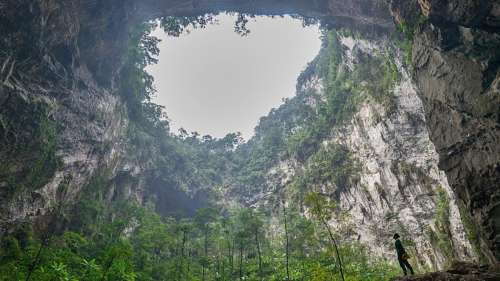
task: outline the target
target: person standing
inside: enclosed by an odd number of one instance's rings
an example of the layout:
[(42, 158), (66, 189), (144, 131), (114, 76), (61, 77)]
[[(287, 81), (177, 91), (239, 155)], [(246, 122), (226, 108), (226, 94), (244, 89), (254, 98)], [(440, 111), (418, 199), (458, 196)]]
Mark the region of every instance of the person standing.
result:
[(408, 261), (409, 256), (408, 255), (405, 250), (399, 238), (400, 238), (399, 234), (395, 233), (393, 237), (395, 240), (395, 246), (399, 263), (403, 271), (405, 276), (407, 275), (407, 270), (410, 270), (412, 276), (413, 274), (414, 276), (414, 272), (412, 267)]

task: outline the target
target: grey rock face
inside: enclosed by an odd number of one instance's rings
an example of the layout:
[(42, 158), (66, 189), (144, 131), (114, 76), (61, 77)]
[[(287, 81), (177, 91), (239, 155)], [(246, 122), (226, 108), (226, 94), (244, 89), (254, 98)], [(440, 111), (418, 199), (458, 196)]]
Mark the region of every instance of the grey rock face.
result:
[[(143, 165), (137, 163), (126, 165), (118, 159), (123, 151), (122, 138), (127, 123), (121, 103), (112, 93), (120, 66), (129, 25), (142, 20), (167, 15), (189, 15), (230, 10), (260, 14), (296, 13), (324, 19), (332, 24), (358, 29), (375, 26), (387, 31), (395, 29), (384, 1), (339, 1), (335, 0), (315, 1), (157, 1), (153, 0), (143, 1), (50, 1), (0, 0), (0, 29), (2, 48), (0, 52), (1, 79), (0, 102), (2, 111), (13, 93), (20, 100), (16, 105), (39, 100), (49, 105), (48, 120), (63, 126), (58, 128), (57, 155), (63, 163), (37, 191), (24, 191), (13, 198), (2, 197), (2, 223), (22, 219), (31, 220), (39, 214), (49, 212), (57, 198), (75, 198), (94, 172), (107, 166), (116, 174), (121, 168), (138, 176)], [(440, 167), (446, 174), (448, 182), (460, 201), (464, 203), (470, 212), (478, 229), (482, 249), (490, 261), (498, 261), (500, 257), (500, 119), (499, 28), (500, 20), (500, 4), (496, 1), (448, 0), (392, 0), (391, 5), (393, 17), (397, 23), (413, 23), (422, 16), (427, 17), (428, 23), (414, 33), (413, 58), (416, 89), (423, 103), (426, 123), (430, 138), (439, 155)], [(28, 173), (25, 164), (34, 158), (19, 153), (7, 171), (0, 171), (0, 187), (5, 190), (10, 176)], [(14, 63), (6, 50), (17, 50), (32, 57)], [(74, 183), (62, 193), (57, 191), (61, 182), (70, 177)], [(391, 127), (380, 132), (403, 129), (391, 120)], [(366, 114), (377, 111), (376, 107), (366, 105)], [(33, 70), (48, 67), (47, 76)], [(27, 132), (15, 136), (28, 139), (31, 135)], [(5, 155), (7, 145), (0, 146), (0, 155)], [(23, 25), (15, 24), (18, 19), (23, 19)], [(445, 183), (435, 172), (437, 181)], [(437, 171), (432, 165), (426, 168)], [(58, 202), (72, 202), (65, 199)]]
[[(359, 183), (340, 197), (344, 208), (349, 210), (358, 229), (359, 239), (374, 248), (380, 256), (392, 256), (394, 251), (391, 239), (393, 233), (398, 232), (414, 243), (410, 249), (423, 265), (437, 269), (442, 268), (450, 257), (433, 240), (433, 233), (439, 231), (436, 220), (439, 192), (444, 192), (449, 199), (447, 208), (449, 208), (450, 236), (454, 259), (472, 260), (474, 255), (464, 229), (456, 201), (443, 171), (438, 168), (438, 156), (427, 132), (423, 106), (412, 80), (400, 61), (403, 55), (399, 54), (396, 59), (402, 79), (394, 88), (395, 107), (390, 110), (373, 101), (366, 101), (350, 123), (336, 132), (332, 141), (339, 142), (347, 146), (359, 160), (362, 166)], [(388, 51), (381, 46), (373, 45), (372, 50), (365, 50), (371, 53)], [(353, 48), (364, 43), (355, 43)]]
[(470, 27), (493, 28), (498, 28), (500, 23), (498, 20), (500, 3), (497, 1), (484, 1), (462, 0), (449, 0), (445, 1), (433, 0), (424, 0), (419, 2), (423, 15), (433, 20), (453, 23), (458, 25)]
[[(0, 158), (2, 163), (0, 173), (0, 233), (24, 223), (40, 222), (40, 228), (57, 208), (71, 208), (95, 174), (106, 173), (111, 183), (123, 164), (123, 157), (126, 144), (126, 132), (128, 121), (123, 103), (111, 83), (117, 77), (109, 75), (108, 87), (99, 83), (95, 71), (89, 70), (85, 56), (90, 49), (80, 48), (77, 38), (88, 30), (92, 24), (86, 21), (87, 11), (96, 7), (77, 5), (76, 1), (58, 2), (1, 0), (0, 4), (1, 26), (0, 31), (2, 35), (0, 57), (2, 68), (0, 75), (0, 117), (2, 125), (0, 131)], [(94, 56), (99, 58), (98, 51), (94, 49)], [(4, 70), (9, 68), (8, 75)]]
[(499, 257), (499, 189), (500, 185), (499, 162), (500, 147), (499, 132), (500, 98), (498, 84), (500, 75), (499, 66), (499, 33), (500, 11), (498, 1), (474, 1), (460, 0), (438, 1), (428, 0), (418, 1), (417, 10), (415, 1), (398, 0), (392, 2), (391, 9), (398, 24), (411, 25), (422, 19), (426, 20), (426, 24), (414, 30), (413, 51), (414, 77), (424, 105), (430, 136), (440, 156), (440, 166), (446, 173), (451, 187), (474, 219), (480, 241), (477, 244), (490, 262), (498, 261)]
[(500, 225), (498, 219), (500, 215), (499, 203), (500, 195), (500, 97), (498, 85), (500, 78), (499, 64), (500, 56), (499, 48), (500, 38), (498, 34), (462, 27), (444, 27), (428, 23), (415, 38), (413, 49), (413, 59), (415, 67), (415, 78), (423, 100), (430, 136), (440, 156), (440, 167), (444, 170), (453, 189), (461, 200), (466, 203), (480, 230), (482, 239), (481, 247), (491, 261), (497, 261), (500, 255)]
[[(403, 236), (407, 244), (407, 249), (414, 258), (411, 262), (427, 268), (442, 269), (452, 259), (472, 261), (477, 259), (464, 228), (456, 197), (449, 185), (446, 175), (438, 166), (439, 156), (430, 138), (427, 128), (423, 105), (414, 82), (402, 63), (402, 54), (382, 41), (372, 41), (342, 36), (343, 56), (342, 66), (352, 68), (359, 62), (361, 57), (391, 55), (395, 58), (401, 78), (390, 94), (394, 99), (394, 107), (383, 105), (371, 98), (365, 98), (350, 121), (341, 126), (332, 127), (331, 136), (322, 143), (325, 147), (331, 144), (340, 144), (347, 148), (358, 161), (360, 168), (356, 181), (339, 194), (340, 209), (346, 213), (344, 222), (332, 221), (331, 225), (349, 239), (367, 245), (374, 255), (384, 258), (395, 258), (395, 254), (392, 235), (397, 232)], [(274, 203), (265, 201), (272, 195), (273, 187), (280, 186), (286, 194), (287, 186), (295, 174), (304, 169), (306, 164), (288, 158), (269, 171), (269, 182), (270, 192), (265, 191), (253, 200), (265, 205)], [(323, 97), (325, 88), (315, 75), (297, 87), (303, 91), (315, 92)], [(325, 183), (319, 187), (308, 187), (312, 190), (319, 188), (323, 194), (331, 194), (333, 183)], [(449, 244), (449, 249), (441, 247), (443, 239)], [(444, 231), (442, 219), (446, 220), (448, 225)], [(445, 211), (445, 218), (440, 218), (438, 213)], [(314, 102), (307, 105), (314, 108)], [(365, 81), (372, 84), (378, 81)], [(445, 237), (436, 238), (444, 233)]]
[[(22, 187), (14, 186), (16, 182), (21, 182), (27, 173), (16, 174), (16, 180), (10, 182), (7, 175), (3, 174), (1, 180), (8, 180), (3, 183), (3, 188), (9, 190), (13, 188), (18, 190), (12, 195), (7, 194), (2, 198), (0, 215), (2, 226), (7, 226), (13, 223), (33, 220), (50, 215), (53, 210), (59, 206), (70, 206), (77, 198), (92, 176), (104, 169), (109, 169), (111, 176), (117, 168), (122, 155), (125, 141), (124, 137), (128, 122), (123, 113), (123, 106), (118, 97), (97, 86), (86, 69), (78, 69), (74, 72), (80, 75), (81, 88), (65, 89), (62, 97), (55, 98), (52, 94), (53, 89), (46, 89), (48, 93), (34, 91), (25, 94), (17, 88), (7, 91), (2, 91), (3, 94), (11, 96), (10, 104), (16, 105), (15, 101), (21, 96), (29, 103), (33, 103), (38, 99), (43, 98), (49, 101), (52, 109), (48, 116), (57, 127), (53, 142), (56, 147), (57, 168), (53, 174), (41, 175), (33, 180), (40, 181), (48, 180), (38, 189), (34, 185), (28, 184)], [(3, 157), (9, 157), (3, 161), (17, 161), (16, 157), (9, 153), (9, 148), (6, 144), (0, 151)], [(29, 161), (24, 161), (17, 166), (20, 171), (33, 169), (34, 164)], [(26, 139), (23, 145), (28, 145), (30, 140)], [(37, 135), (31, 135), (31, 137), (44, 137)], [(2, 116), (8, 119), (8, 114)], [(13, 134), (20, 133), (14, 130)]]

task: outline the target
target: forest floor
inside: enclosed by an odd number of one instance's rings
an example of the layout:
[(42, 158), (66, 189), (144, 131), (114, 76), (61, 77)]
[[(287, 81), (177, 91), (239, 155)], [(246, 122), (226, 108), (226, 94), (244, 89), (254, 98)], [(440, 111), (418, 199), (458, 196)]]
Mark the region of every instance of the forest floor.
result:
[(395, 278), (390, 281), (500, 281), (500, 264), (492, 265), (479, 266), (475, 264), (469, 263), (459, 262), (455, 262), (448, 270), (419, 275)]

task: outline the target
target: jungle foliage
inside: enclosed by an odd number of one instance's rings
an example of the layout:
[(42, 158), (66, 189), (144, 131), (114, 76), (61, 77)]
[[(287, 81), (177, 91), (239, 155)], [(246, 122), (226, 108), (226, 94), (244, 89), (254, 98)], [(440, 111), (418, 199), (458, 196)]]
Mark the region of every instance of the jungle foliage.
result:
[[(285, 158), (304, 164), (305, 170), (295, 176), (288, 187), (292, 193), (300, 195), (287, 204), (278, 199), (276, 209), (240, 208), (208, 204), (190, 214), (165, 214), (152, 196), (142, 207), (109, 191), (111, 171), (99, 171), (88, 184), (78, 203), (72, 209), (61, 205), (48, 216), (52, 227), (35, 233), (28, 227), (3, 237), (0, 250), (0, 280), (81, 281), (141, 281), (164, 280), (172, 281), (239, 280), (310, 280), (315, 281), (338, 280), (386, 280), (395, 275), (396, 268), (386, 260), (373, 258), (365, 246), (345, 239), (349, 234), (349, 228), (331, 229), (328, 222), (335, 219), (341, 226), (346, 214), (335, 205), (336, 194), (347, 190), (356, 180), (360, 165), (350, 151), (341, 145), (327, 142), (334, 127), (347, 123), (363, 101), (370, 98), (388, 107), (392, 104), (390, 92), (398, 78), (397, 71), (390, 59), (378, 56), (366, 57), (351, 70), (342, 63), (344, 53), (336, 31), (325, 31), (324, 46), (320, 54), (299, 78), (299, 82), (317, 73), (325, 85), (325, 95), (298, 88), (298, 95), (261, 119), (251, 140), (243, 144), (239, 133), (231, 133), (220, 140), (181, 129), (178, 135), (170, 131), (165, 109), (151, 102), (154, 93), (153, 79), (145, 70), (148, 65), (156, 62), (158, 40), (150, 35), (158, 23), (144, 23), (131, 29), (126, 59), (121, 71), (118, 93), (126, 105), (130, 122), (127, 139), (129, 156), (147, 159), (141, 163), (153, 163), (149, 172), (155, 176), (155, 182), (150, 183), (157, 191), (158, 196), (171, 190), (211, 190), (211, 196), (219, 196), (228, 185), (243, 198), (264, 189), (268, 183), (265, 179), (269, 169)], [(164, 18), (159, 23), (170, 35), (178, 35), (190, 27), (203, 27), (211, 22), (211, 17)], [(48, 120), (39, 126), (50, 143), (54, 128)], [(240, 18), (236, 26), (245, 35), (245, 20)], [(303, 206), (308, 206), (313, 212), (311, 217), (305, 217)]]
[[(345, 280), (386, 280), (396, 274), (396, 268), (385, 260), (371, 258), (366, 248), (357, 243), (343, 242), (337, 249), (330, 247), (329, 236), (342, 241), (341, 232), (329, 235), (321, 222), (306, 218), (294, 208), (289, 208), (287, 212), (288, 227), (287, 238), (283, 232), (283, 213), (278, 214), (281, 218), (278, 225), (265, 219), (265, 215), (261, 210), (241, 209), (223, 210), (213, 207), (199, 209), (193, 218), (175, 219), (158, 215), (151, 206), (141, 207), (125, 203), (106, 206), (104, 200), (80, 208), (79, 226), (82, 230), (74, 230), (48, 236), (45, 240), (36, 239), (29, 228), (5, 237), (1, 241), (0, 260), (0, 280), (50, 280), (65, 281), (69, 280), (92, 281), (104, 280), (108, 281), (217, 280), (286, 280), (286, 266), (289, 270), (290, 280), (311, 280), (320, 281), (341, 280), (338, 274), (339, 268), (336, 256), (342, 257)], [(314, 208), (318, 214), (326, 213), (329, 208), (320, 199)], [(285, 241), (289, 242), (287, 252), (285, 248)], [(278, 228), (278, 232), (268, 231)], [(289, 263), (285, 265), (285, 255)], [(74, 222), (69, 221), (70, 229)]]

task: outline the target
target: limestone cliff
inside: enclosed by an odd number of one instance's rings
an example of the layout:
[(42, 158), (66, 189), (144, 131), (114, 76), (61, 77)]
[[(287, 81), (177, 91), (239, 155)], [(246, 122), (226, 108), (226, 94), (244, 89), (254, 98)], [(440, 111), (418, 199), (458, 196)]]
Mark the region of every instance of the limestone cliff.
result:
[[(472, 261), (477, 259), (477, 255), (473, 250), (463, 223), (456, 197), (449, 185), (445, 173), (438, 167), (439, 157), (428, 133), (423, 106), (415, 85), (404, 65), (404, 54), (385, 40), (372, 40), (340, 35), (342, 61), (338, 67), (339, 71), (355, 72), (359, 64), (374, 60), (380, 63), (389, 56), (394, 58), (398, 78), (387, 93), (377, 93), (386, 96), (381, 100), (363, 90), (357, 102), (355, 113), (345, 122), (332, 126), (321, 144), (325, 149), (318, 148), (319, 153), (335, 153), (329, 147), (339, 145), (346, 148), (360, 166), (348, 174), (353, 180), (341, 187), (333, 179), (305, 186), (306, 191), (319, 191), (338, 201), (341, 209), (346, 215), (342, 223), (335, 221), (330, 222), (347, 240), (358, 241), (368, 246), (373, 253), (381, 257), (391, 258), (395, 255), (391, 235), (398, 231), (404, 237), (415, 263), (427, 268), (441, 269), (454, 259)], [(269, 170), (267, 187), (246, 201), (256, 205), (272, 206), (278, 203), (275, 194), (282, 193), (291, 200), (300, 200), (293, 196), (297, 176), (314, 167), (313, 156), (307, 161), (298, 161), (294, 158), (282, 158), (278, 164)], [(305, 95), (310, 99), (301, 99), (303, 107), (315, 109), (321, 101), (327, 99), (326, 84), (318, 74), (320, 66), (318, 57), (308, 70), (312, 74), (300, 82), (298, 97)], [(372, 80), (361, 80), (360, 84), (381, 82)], [(340, 166), (333, 164), (327, 169), (338, 170)], [(375, 78), (370, 74), (365, 78)], [(323, 50), (319, 56), (325, 56)]]
[[(248, 1), (154, 1), (83, 0), (57, 1), (0, 0), (0, 226), (5, 232), (20, 222), (44, 224), (44, 219), (55, 209), (72, 206), (96, 177), (103, 181), (105, 197), (111, 201), (119, 195), (141, 201), (145, 198), (168, 199), (171, 191), (181, 191), (187, 203), (202, 186), (225, 182), (218, 174), (209, 179), (192, 180), (198, 172), (187, 163), (171, 167), (172, 159), (187, 159), (172, 143), (158, 143), (156, 138), (130, 125), (130, 110), (120, 85), (132, 30), (148, 20), (168, 16), (196, 16), (224, 11), (271, 15), (290, 13), (320, 19), (327, 28), (333, 27), (375, 34), (388, 42), (396, 39), (388, 35), (399, 26), (407, 38), (403, 48), (409, 58), (403, 68), (401, 54), (389, 50), (388, 44), (343, 38), (346, 53), (354, 60), (364, 53), (370, 57), (377, 50), (394, 57), (401, 79), (394, 91), (394, 99), (365, 100), (344, 127), (334, 127), (323, 144), (334, 143), (347, 147), (360, 164), (359, 176), (352, 180), (352, 189), (335, 195), (352, 214), (352, 221), (361, 230), (371, 233), (358, 239), (372, 242), (377, 229), (364, 230), (367, 219), (374, 226), (383, 221), (396, 230), (398, 218), (419, 234), (416, 243), (426, 251), (421, 263), (438, 267), (442, 265), (446, 250), (430, 251), (431, 240), (427, 235), (451, 235), (453, 254), (467, 260), (470, 246), (464, 239), (457, 209), (461, 206), (463, 217), (468, 217), (476, 238), (475, 245), (490, 263), (500, 258), (499, 188), (500, 184), (499, 67), (499, 48), (500, 4), (496, 1), (470, 1), (466, 0), (430, 1), (394, 0), (390, 2), (377, 0), (355, 1), (274, 1), (270, 0)], [(439, 199), (448, 198), (450, 213), (436, 213)], [(162, 177), (158, 164), (169, 171), (185, 171), (177, 177)], [(446, 228), (433, 224), (436, 215), (450, 218)], [(297, 169), (298, 162), (290, 160), (281, 165), (291, 170)], [(317, 94), (306, 99), (312, 105), (319, 102)], [(357, 63), (344, 60), (346, 68)], [(381, 254), (387, 247), (373, 247)], [(401, 211), (399, 218), (389, 212)], [(387, 110), (388, 104), (396, 110)]]
[(498, 1), (418, 1), (418, 5), (413, 1), (392, 1), (392, 10), (397, 22), (410, 25), (423, 16), (428, 18), (427, 22), (413, 31), (414, 39), (412, 48), (413, 74), (423, 102), (430, 136), (440, 156), (440, 166), (445, 172), (451, 187), (475, 221), (480, 241), (478, 243), (490, 261), (498, 261), (499, 230), (498, 225), (499, 157), (499, 97), (498, 93), (499, 65), (498, 38), (500, 7)]

